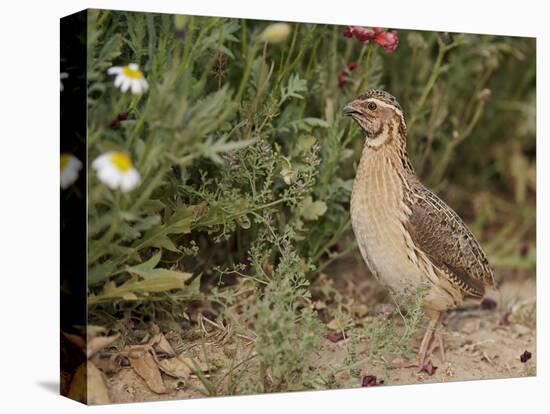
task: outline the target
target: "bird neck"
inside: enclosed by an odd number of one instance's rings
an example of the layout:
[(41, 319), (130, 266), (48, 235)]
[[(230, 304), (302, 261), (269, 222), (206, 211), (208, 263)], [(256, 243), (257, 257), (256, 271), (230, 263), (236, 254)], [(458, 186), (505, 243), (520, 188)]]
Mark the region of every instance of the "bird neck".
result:
[(415, 176), (414, 171), (409, 159), (407, 152), (407, 136), (405, 123), (401, 122), (390, 122), (383, 125), (379, 134), (374, 138), (370, 138), (366, 137), (361, 159), (362, 164), (379, 161), (385, 161), (394, 168), (405, 174)]

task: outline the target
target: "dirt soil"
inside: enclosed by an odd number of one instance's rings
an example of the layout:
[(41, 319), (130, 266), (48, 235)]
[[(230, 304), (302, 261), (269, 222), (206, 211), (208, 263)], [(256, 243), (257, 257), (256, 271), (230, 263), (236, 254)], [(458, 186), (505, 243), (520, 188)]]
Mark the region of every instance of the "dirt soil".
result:
[[(446, 361), (441, 360), (441, 354), (436, 350), (430, 359), (435, 369), (432, 373), (418, 372), (418, 368), (398, 368), (407, 362), (401, 357), (386, 356), (376, 359), (369, 358), (369, 345), (364, 338), (355, 344), (355, 370), (335, 370), (349, 355), (353, 330), (362, 330), (361, 318), (385, 318), (391, 306), (384, 289), (369, 276), (361, 261), (354, 256), (330, 267), (322, 277), (312, 284), (314, 303), (323, 319), (324, 314), (330, 332), (330, 315), (337, 308), (353, 312), (355, 325), (344, 338), (325, 338), (316, 358), (310, 362), (310, 371), (317, 373), (316, 378), (324, 380), (312, 386), (318, 389), (359, 387), (365, 376), (373, 375), (386, 386), (392, 385), (516, 377), (536, 375), (535, 298), (535, 281), (532, 277), (508, 275), (497, 291), (489, 292), (487, 296), (497, 303), (487, 302), (485, 308), (473, 303), (446, 314), (441, 330), (446, 352)], [(253, 339), (232, 331), (229, 324), (202, 318), (199, 329), (203, 335), (188, 332), (184, 335), (168, 332), (166, 337), (178, 354), (194, 360), (203, 371), (203, 380), (187, 371), (179, 377), (161, 374), (167, 391), (161, 394), (153, 392), (143, 379), (128, 365), (104, 376), (112, 402), (127, 402), (204, 397), (210, 395), (226, 395), (233, 392), (235, 384), (250, 384), (245, 388), (254, 393), (260, 367), (254, 357)], [(340, 303), (314, 299), (323, 291), (331, 291), (329, 296), (340, 298)], [(412, 347), (417, 350), (422, 334), (419, 330)], [(523, 363), (520, 358), (525, 351), (531, 352), (531, 358)], [(216, 385), (214, 390), (205, 388), (204, 378)]]

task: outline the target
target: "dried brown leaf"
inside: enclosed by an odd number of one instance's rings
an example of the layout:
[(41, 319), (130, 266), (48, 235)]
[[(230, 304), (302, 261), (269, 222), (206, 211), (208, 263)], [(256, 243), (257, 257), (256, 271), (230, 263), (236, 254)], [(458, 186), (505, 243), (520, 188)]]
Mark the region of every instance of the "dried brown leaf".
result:
[(88, 361), (80, 365), (75, 372), (69, 388), (68, 397), (81, 402), (91, 404), (109, 404), (111, 401), (107, 387), (102, 373), (92, 362)]
[(106, 336), (100, 336), (90, 339), (86, 348), (86, 355), (88, 359), (100, 351), (114, 342), (119, 339), (120, 335), (118, 332), (117, 334), (110, 336), (104, 337)]
[(83, 352), (86, 348), (86, 344), (84, 339), (80, 336), (75, 334), (70, 334), (62, 331), (62, 335), (70, 342)]
[(157, 361), (150, 350), (144, 350), (142, 346), (141, 349), (129, 350), (128, 354), (128, 358), (131, 366), (134, 370), (146, 383), (149, 388), (154, 392), (160, 394), (166, 393), (167, 390), (161, 376)]
[(110, 404), (111, 401), (104, 377), (102, 373), (92, 362), (88, 361), (87, 364), (87, 371), (88, 399), (87, 404)]
[(192, 371), (190, 366), (177, 357), (166, 359), (159, 361), (159, 368), (166, 374), (173, 377), (177, 378), (181, 378), (188, 379)]
[(165, 338), (164, 334), (161, 333), (156, 335), (150, 340), (149, 344), (153, 347), (156, 352), (161, 352), (170, 356), (175, 356), (176, 352), (166, 338)]

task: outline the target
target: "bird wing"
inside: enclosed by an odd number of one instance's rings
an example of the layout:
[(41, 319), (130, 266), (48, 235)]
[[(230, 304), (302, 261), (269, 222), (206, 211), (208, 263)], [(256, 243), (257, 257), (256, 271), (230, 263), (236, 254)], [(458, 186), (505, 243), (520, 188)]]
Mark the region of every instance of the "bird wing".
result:
[(410, 214), (406, 226), (416, 247), (427, 255), (432, 262), (454, 285), (459, 286), (465, 294), (475, 297), (483, 297), (486, 286), (494, 286), (494, 278), (493, 271), (484, 252), (470, 230), (457, 214), (437, 196), (425, 187), (421, 186), (409, 201)]

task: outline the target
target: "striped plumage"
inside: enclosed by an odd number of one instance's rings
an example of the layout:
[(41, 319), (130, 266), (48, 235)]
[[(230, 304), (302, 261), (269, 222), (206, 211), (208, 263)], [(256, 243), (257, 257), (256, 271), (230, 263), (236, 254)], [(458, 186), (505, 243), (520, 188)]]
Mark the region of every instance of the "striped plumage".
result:
[(430, 190), (423, 186), (414, 172), (406, 152), (406, 127), (401, 107), (394, 97), (381, 90), (369, 90), (344, 108), (344, 112), (358, 122), (365, 135), (365, 143), (360, 163), (357, 170), (351, 198), (351, 212), (352, 224), (362, 256), (373, 274), (393, 291), (401, 294), (411, 292), (421, 285), (426, 287), (424, 306), (430, 323), (419, 352), (420, 364), (423, 364), (437, 324), (443, 311), (456, 307), (467, 297), (480, 298), (484, 295), (486, 286), (494, 286), (493, 272), (483, 251), (471, 232), (457, 214)]

